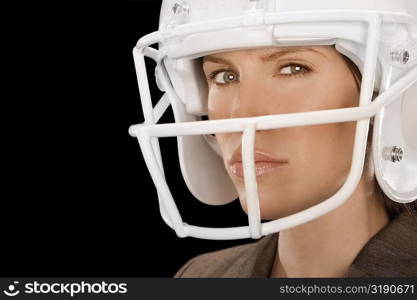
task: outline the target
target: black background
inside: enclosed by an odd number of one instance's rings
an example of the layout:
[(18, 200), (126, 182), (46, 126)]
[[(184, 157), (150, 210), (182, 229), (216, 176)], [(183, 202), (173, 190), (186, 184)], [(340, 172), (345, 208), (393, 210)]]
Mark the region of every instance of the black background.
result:
[[(162, 220), (159, 214), (156, 192), (141, 155), (137, 141), (128, 135), (128, 126), (143, 121), (132, 55), (132, 50), (138, 38), (157, 29), (160, 1), (97, 1), (2, 1), (0, 9), (1, 130), (2, 134), (1, 145), (1, 236), (0, 277), (33, 276), (53, 277), (57, 276), (170, 277), (189, 259), (198, 254), (251, 241), (211, 241), (192, 238), (180, 239)], [(188, 224), (210, 226), (246, 225), (246, 219), (237, 201), (224, 207), (210, 207), (200, 203), (190, 195), (179, 172), (175, 141), (162, 142), (166, 171), (184, 219)], [(168, 114), (163, 121), (173, 121)], [(159, 92), (152, 86), (155, 95)]]

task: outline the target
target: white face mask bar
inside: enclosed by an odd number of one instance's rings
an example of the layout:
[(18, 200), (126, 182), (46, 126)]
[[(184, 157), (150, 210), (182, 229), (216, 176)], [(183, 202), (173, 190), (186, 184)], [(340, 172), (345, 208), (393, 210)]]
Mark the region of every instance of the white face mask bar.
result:
[[(181, 237), (190, 236), (205, 239), (233, 239), (256, 238), (291, 228), (315, 219), (340, 206), (352, 195), (360, 180), (363, 168), (369, 122), (370, 118), (378, 113), (380, 109), (388, 105), (407, 88), (417, 81), (417, 66), (411, 70), (371, 103), (379, 46), (379, 38), (382, 21), (381, 14), (372, 12), (362, 14), (342, 12), (347, 21), (363, 22), (368, 25), (366, 55), (362, 81), (359, 107), (256, 117), (176, 123), (172, 124), (156, 124), (170, 103), (174, 105), (179, 100), (167, 76), (166, 69), (160, 72), (160, 80), (167, 93), (153, 110), (146, 71), (144, 57), (151, 57), (162, 67), (162, 56), (157, 54), (156, 50), (150, 50), (149, 46), (160, 41), (164, 34), (156, 32), (142, 38), (133, 51), (134, 55), (141, 100), (145, 119), (145, 123), (131, 126), (128, 133), (137, 137), (147, 166), (157, 189), (161, 212), (164, 221)], [(353, 154), (350, 172), (343, 186), (331, 197), (314, 206), (292, 215), (268, 222), (261, 223), (254, 159), (254, 144), (256, 131), (312, 125), (344, 122), (357, 121)], [(249, 226), (222, 228), (211, 228), (189, 225), (183, 222), (164, 176), (158, 138), (191, 135), (224, 133), (226, 132), (243, 132), (242, 153), (245, 186), (247, 198)], [(325, 13), (314, 13), (294, 16), (284, 13), (285, 22), (295, 22), (305, 19), (324, 22), (332, 19)], [(236, 17), (217, 22), (210, 30), (218, 30), (222, 28), (232, 28), (241, 25), (242, 20)], [(176, 28), (175, 36), (204, 31), (197, 26), (191, 28), (184, 25)], [(283, 14), (269, 14), (268, 19), (269, 24), (276, 24), (282, 21)], [(267, 17), (263, 16), (263, 25)], [(205, 31), (209, 28), (206, 22)]]

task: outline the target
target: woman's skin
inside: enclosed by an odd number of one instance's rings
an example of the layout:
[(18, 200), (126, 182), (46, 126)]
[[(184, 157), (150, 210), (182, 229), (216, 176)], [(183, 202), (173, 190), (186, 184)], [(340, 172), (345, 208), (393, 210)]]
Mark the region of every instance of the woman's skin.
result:
[[(203, 70), (207, 79), (209, 120), (237, 118), (341, 108), (358, 106), (359, 92), (354, 76), (340, 54), (331, 46), (312, 47), (289, 47), (253, 49), (225, 52), (206, 56), (203, 61)], [(261, 215), (264, 220), (277, 219), (300, 211), (317, 204), (335, 194), (345, 181), (350, 169), (356, 122), (347, 122), (261, 131), (257, 132), (255, 142), (255, 159)], [(342, 206), (319, 218), (291, 229), (279, 233), (278, 252), (272, 272), (273, 277), (342, 277), (366, 242), (389, 221), (387, 213), (374, 194), (373, 185), (374, 176), (365, 171), (356, 191)], [(215, 135), (222, 151), (225, 166), (238, 192), (242, 208), (247, 212), (246, 200), (240, 152), (242, 133), (223, 133)]]

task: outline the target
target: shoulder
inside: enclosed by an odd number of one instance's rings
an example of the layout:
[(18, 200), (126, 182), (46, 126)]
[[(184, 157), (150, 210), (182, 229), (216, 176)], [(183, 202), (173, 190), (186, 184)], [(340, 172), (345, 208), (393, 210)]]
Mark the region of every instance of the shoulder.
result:
[(347, 277), (417, 277), (417, 215), (406, 210), (401, 213), (369, 241), (361, 251), (355, 260)]
[(174, 276), (175, 278), (186, 277), (190, 278), (211, 277), (223, 277), (222, 275), (226, 273), (230, 266), (235, 264), (242, 255), (252, 246), (252, 243), (224, 249), (199, 255), (191, 259), (182, 266)]
[(177, 272), (174, 276), (174, 278), (219, 278), (248, 277), (256, 276), (258, 272), (255, 267), (260, 263), (259, 259), (261, 256), (264, 261), (260, 264), (264, 264), (268, 269), (270, 261), (272, 261), (274, 257), (275, 251), (274, 237), (271, 235), (263, 238), (257, 241), (242, 245), (232, 247), (199, 255), (186, 262)]

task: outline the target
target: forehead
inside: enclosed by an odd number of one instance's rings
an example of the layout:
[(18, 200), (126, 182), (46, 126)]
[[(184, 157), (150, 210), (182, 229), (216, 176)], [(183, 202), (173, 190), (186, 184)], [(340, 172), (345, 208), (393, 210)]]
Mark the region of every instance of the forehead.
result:
[(292, 54), (308, 54), (319, 55), (325, 57), (330, 55), (337, 51), (331, 46), (314, 46), (310, 47), (300, 46), (294, 46), (290, 47), (270, 47), (250, 49), (245, 49), (230, 51), (222, 52), (206, 56), (202, 59), (205, 61), (209, 61), (216, 62), (216, 58), (225, 59), (229, 58), (250, 57), (257, 57), (263, 61), (267, 61), (276, 58), (280, 56)]

